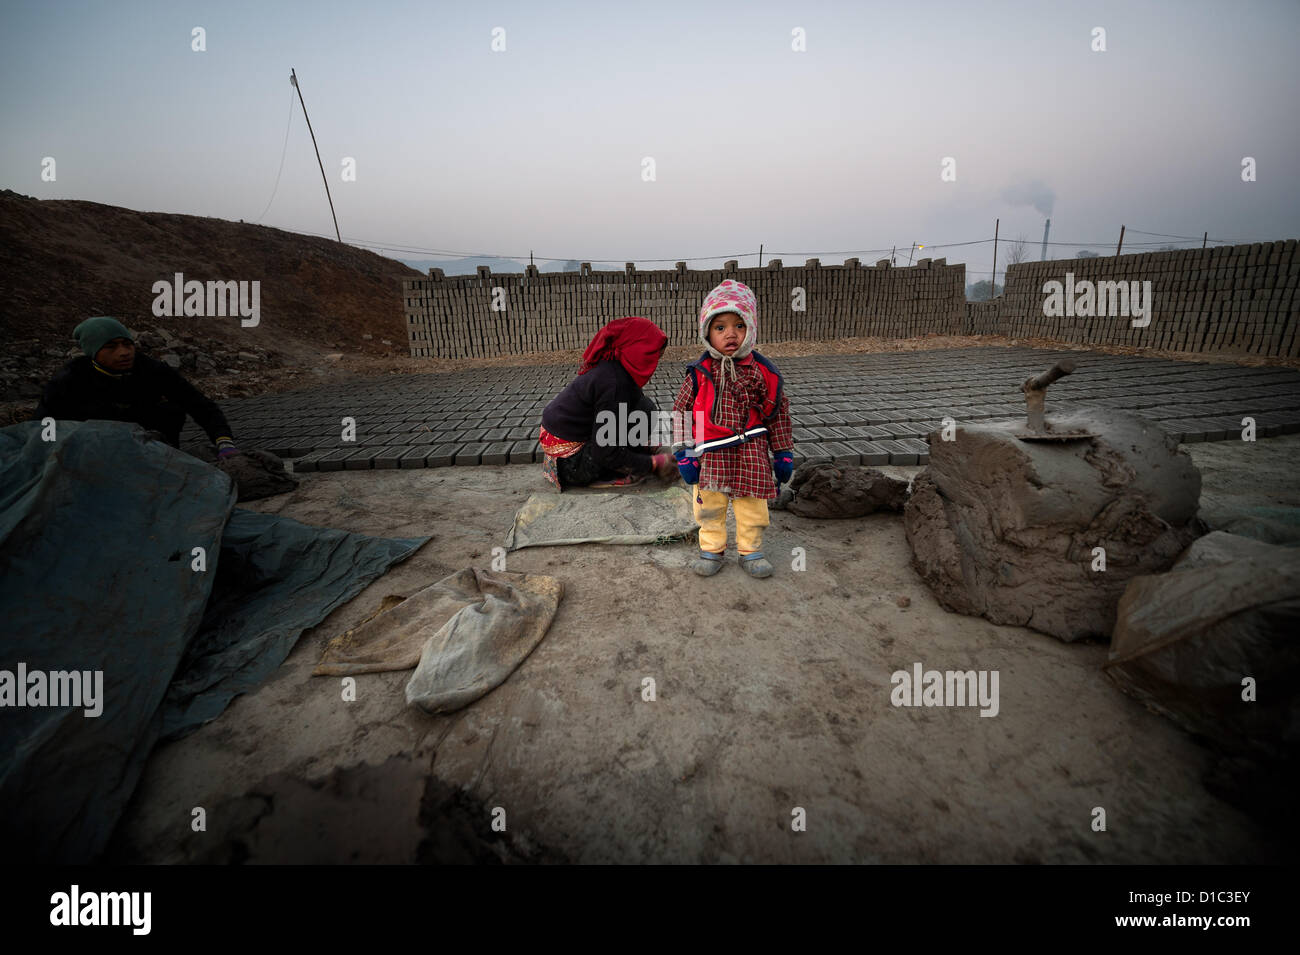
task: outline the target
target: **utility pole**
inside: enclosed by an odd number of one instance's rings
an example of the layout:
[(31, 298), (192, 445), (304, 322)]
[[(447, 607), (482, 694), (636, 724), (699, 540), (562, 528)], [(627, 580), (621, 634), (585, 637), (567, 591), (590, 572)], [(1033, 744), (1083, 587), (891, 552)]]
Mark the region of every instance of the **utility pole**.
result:
[(336, 230), (336, 237), (341, 244), (341, 239), (336, 216), (328, 186), (328, 180), (325, 173), (309, 118), (307, 114), (300, 87), (297, 80), (295, 71), (291, 67), (291, 83), (297, 91), (313, 143), (324, 181), (332, 217)]
[(1000, 218), (995, 220), (995, 235), (993, 251), (993, 268), (990, 292), (990, 301), (996, 296), (996, 259), (999, 229), (1000, 229)]
[(891, 266), (896, 266), (896, 244), (891, 250), (890, 262)]
[(1122, 225), (1118, 243), (1117, 247), (1116, 256), (1120, 255), (1126, 226)]
[(1206, 244), (1208, 240), (1208, 231), (1205, 231), (1203, 238), (1203, 244), (1202, 248), (1204, 249), (1206, 248)]
[(914, 241), (911, 248), (909, 252), (909, 258), (908, 267), (911, 267), (913, 255), (916, 247), (916, 243)]
[(761, 268), (762, 266), (763, 249), (763, 245), (761, 242), (760, 247), (758, 262), (758, 267)]

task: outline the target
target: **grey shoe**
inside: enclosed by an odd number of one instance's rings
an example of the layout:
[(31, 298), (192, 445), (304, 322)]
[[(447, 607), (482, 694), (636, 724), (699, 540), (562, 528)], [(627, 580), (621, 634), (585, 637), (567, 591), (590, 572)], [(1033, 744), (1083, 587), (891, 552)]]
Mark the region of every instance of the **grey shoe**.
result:
[(724, 559), (724, 554), (717, 554), (700, 550), (697, 560), (692, 565), (692, 569), (700, 576), (711, 576), (719, 572), (723, 565)]
[(757, 578), (765, 578), (771, 576), (774, 568), (760, 550), (751, 554), (740, 556), (741, 567), (750, 575)]

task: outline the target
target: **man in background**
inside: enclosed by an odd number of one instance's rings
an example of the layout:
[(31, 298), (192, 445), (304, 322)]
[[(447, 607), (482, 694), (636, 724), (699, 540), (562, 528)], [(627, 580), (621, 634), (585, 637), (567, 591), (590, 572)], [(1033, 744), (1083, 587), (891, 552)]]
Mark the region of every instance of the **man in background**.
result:
[(219, 407), (168, 365), (138, 353), (131, 332), (113, 317), (99, 316), (87, 319), (74, 328), (73, 336), (85, 355), (72, 360), (48, 382), (36, 411), (36, 419), (87, 420), (96, 419), (134, 422), (161, 435), (166, 442), (176, 448), (188, 413), (215, 443), (219, 460), (238, 454), (228, 423)]

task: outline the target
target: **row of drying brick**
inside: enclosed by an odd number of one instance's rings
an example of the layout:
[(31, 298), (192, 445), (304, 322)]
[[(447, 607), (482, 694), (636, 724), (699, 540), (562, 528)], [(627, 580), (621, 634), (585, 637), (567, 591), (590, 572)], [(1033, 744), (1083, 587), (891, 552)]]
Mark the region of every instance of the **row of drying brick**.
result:
[[(894, 439), (928, 435), (949, 415), (958, 422), (1022, 416), (1023, 404), (988, 401), (976, 405), (972, 399), (937, 403), (933, 397), (921, 405), (876, 410), (844, 404), (819, 406), (820, 411), (800, 410), (796, 413), (794, 435), (797, 442)], [(353, 448), (376, 448), (523, 442), (535, 439), (538, 431), (534, 415), (502, 417), (441, 411), (424, 414), (391, 414), (357, 418), (347, 443)], [(1134, 411), (1154, 420), (1229, 418), (1253, 417), (1261, 428), (1300, 421), (1300, 398), (1289, 394), (1236, 396), (1237, 392), (1161, 391), (1114, 398), (1094, 396), (1087, 402)], [(231, 417), (244, 446), (266, 450), (283, 457), (305, 457), (314, 453), (340, 450), (342, 433), (336, 420), (299, 417), (289, 421), (274, 416), (257, 418)], [(1051, 400), (1049, 410), (1056, 414), (1079, 410), (1079, 397), (1067, 400)]]
[[(293, 471), (299, 472), (519, 464), (540, 462), (543, 456), (537, 441), (502, 441), (415, 447), (400, 445), (382, 448), (339, 448), (318, 451), (293, 461)], [(928, 463), (930, 446), (918, 437), (895, 440), (826, 442), (812, 442), (796, 445), (795, 454), (799, 464), (835, 463), (841, 465), (911, 465)]]
[[(946, 408), (941, 406), (874, 412), (860, 409), (846, 412), (802, 413), (795, 418), (794, 437), (797, 443), (854, 440), (872, 441), (925, 436), (940, 427), (945, 416), (959, 423), (1021, 416), (1023, 409), (1014, 405), (990, 404)], [(1180, 395), (1161, 394), (1144, 398), (1098, 399), (1091, 403), (1133, 411), (1169, 426), (1185, 424), (1181, 419), (1211, 420), (1229, 429), (1239, 427), (1242, 417), (1254, 418), (1262, 435), (1284, 433), (1275, 429), (1300, 422), (1300, 401), (1284, 396), (1234, 401), (1203, 400), (1205, 396), (1191, 393)], [(537, 425), (487, 419), (459, 424), (432, 428), (406, 420), (372, 423), (349, 435), (348, 447), (369, 449), (528, 442), (537, 438)], [(248, 448), (266, 450), (281, 457), (296, 458), (342, 449), (342, 434), (335, 424), (275, 428), (274, 424), (240, 420), (237, 432), (247, 436), (240, 444)], [(1052, 401), (1048, 410), (1055, 414), (1072, 413), (1083, 408), (1076, 402)]]
[[(300, 472), (520, 464), (540, 463), (542, 455), (538, 441), (484, 442), (416, 447), (401, 445), (379, 448), (338, 448), (318, 451), (292, 462), (295, 472)], [(925, 465), (929, 460), (929, 443), (921, 437), (876, 440), (806, 441), (795, 445), (795, 456), (798, 467), (831, 462), (838, 466)], [(1161, 422), (1163, 428), (1180, 441), (1187, 443), (1239, 439), (1242, 431), (1240, 421), (1232, 418), (1213, 419), (1183, 419)], [(1300, 415), (1289, 420), (1262, 425), (1256, 429), (1256, 438), (1300, 432)]]

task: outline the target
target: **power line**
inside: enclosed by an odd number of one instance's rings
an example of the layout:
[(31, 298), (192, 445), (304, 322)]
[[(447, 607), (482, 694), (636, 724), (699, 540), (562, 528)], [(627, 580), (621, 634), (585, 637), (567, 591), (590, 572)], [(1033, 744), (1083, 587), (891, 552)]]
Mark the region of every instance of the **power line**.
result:
[(294, 93), (291, 88), (289, 102), (289, 112), (280, 163), (271, 196), (261, 215), (257, 218), (256, 223), (260, 224), (270, 207), (278, 190), (278, 186), (281, 176), (284, 162), (287, 151), (287, 145), (293, 113)]
[(966, 242), (950, 243), (926, 243), (921, 246), (925, 249), (951, 248), (991, 243), (994, 241), (991, 237), (990, 239), (974, 240)]
[[(1202, 241), (1203, 237), (1198, 237), (1175, 235), (1152, 232), (1147, 232), (1142, 230), (1130, 229), (1128, 231), (1140, 234), (1156, 236), (1167, 238), (1184, 239), (1190, 241)], [(1219, 241), (1217, 238), (1215, 241)]]
[[(526, 256), (425, 248), (385, 241), (377, 242), (349, 237), (348, 243), (355, 246), (387, 252), (397, 252), (409, 254), (452, 256), (458, 258), (496, 258), (520, 261)], [(657, 258), (615, 258), (605, 259), (571, 256), (541, 256), (530, 252), (527, 259), (554, 262), (625, 263), (629, 261), (646, 263), (687, 262), (740, 259), (760, 255), (757, 251), (706, 256)], [(899, 245), (876, 249), (810, 252), (806, 251), (776, 251), (765, 254), (772, 258), (864, 256), (892, 254)], [(281, 176), (293, 114), (294, 92), (297, 88), (296, 76), (291, 72), (290, 108), (281, 160), (271, 198), (257, 222), (261, 222), (275, 197)], [(928, 243), (921, 247), (927, 250), (960, 248), (994, 243), (994, 237), (963, 242), (943, 243)], [(1042, 246), (1086, 248), (1092, 246), (1109, 246), (1110, 240), (1095, 242), (1070, 242), (1056, 240), (1041, 243)], [(1206, 241), (1206, 237), (1185, 236), (1130, 229), (1130, 232), (1162, 238), (1189, 241)], [(1246, 244), (1239, 241), (1215, 237), (1208, 240), (1218, 243)], [(286, 230), (300, 234), (328, 238), (325, 234), (306, 231)], [(1155, 242), (1136, 242), (1129, 245), (1142, 247), (1160, 244)], [(342, 240), (335, 220), (337, 240)], [(1021, 240), (1008, 240), (1009, 245)], [(330, 202), (333, 215), (332, 197)], [(321, 170), (324, 178), (323, 164)]]
[[(420, 247), (383, 241), (373, 241), (349, 237), (348, 244), (373, 250), (411, 254), (449, 256), (459, 258), (496, 258), (514, 260), (528, 259), (530, 255), (516, 255), (501, 253), (471, 252)], [(533, 261), (554, 262), (581, 261), (595, 264), (636, 262), (640, 263), (689, 262), (740, 259), (759, 255), (756, 251), (691, 257), (647, 258), (624, 257), (603, 259), (574, 256), (548, 256), (532, 254)], [(788, 257), (857, 256), (878, 254), (887, 257), (890, 249), (886, 247), (879, 249), (809, 252), (804, 251), (764, 252), (764, 256), (776, 258)], [(990, 238), (954, 243), (925, 243), (924, 251), (991, 244), (994, 240)], [(1049, 246), (1062, 248), (1087, 249), (1092, 246), (1110, 246), (1111, 240), (1086, 242), (1057, 240), (1045, 243)], [(1138, 248), (1163, 244), (1157, 241), (1126, 243), (1126, 247)], [(288, 230), (299, 234), (327, 238), (326, 234), (307, 231)], [(1202, 242), (1202, 237), (1185, 237), (1186, 241)], [(1210, 241), (1226, 243), (1233, 241), (1211, 237)], [(1159, 233), (1141, 232), (1145, 235), (1163, 235)]]

